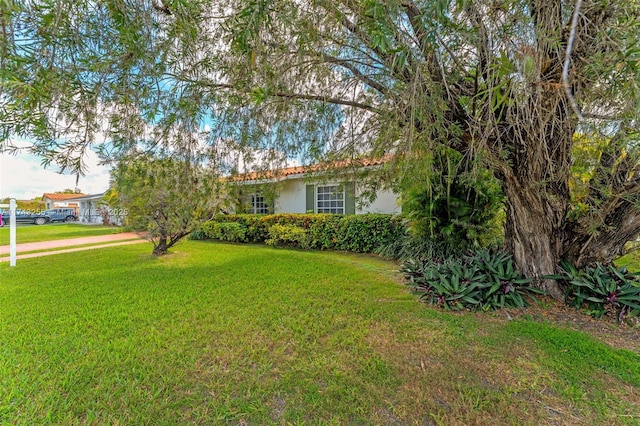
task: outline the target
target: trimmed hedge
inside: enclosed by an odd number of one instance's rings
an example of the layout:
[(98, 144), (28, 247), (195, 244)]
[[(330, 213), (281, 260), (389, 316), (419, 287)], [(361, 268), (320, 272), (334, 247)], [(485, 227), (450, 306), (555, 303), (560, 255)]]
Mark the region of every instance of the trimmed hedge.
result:
[(201, 226), (202, 230), (208, 238), (234, 242), (244, 242), (246, 239), (246, 230), (240, 223), (223, 223), (213, 222), (209, 221)]
[[(272, 245), (283, 245), (322, 250), (340, 250), (367, 253), (371, 253), (380, 247), (402, 236), (407, 232), (402, 216), (383, 214), (344, 215), (318, 214), (282, 214), (266, 215), (240, 214), (238, 215), (221, 215), (202, 225), (201, 229), (209, 238), (227, 241), (265, 243)], [(231, 226), (218, 226), (222, 224), (235, 224)]]
[(308, 234), (306, 230), (298, 226), (274, 224), (269, 229), (269, 238), (264, 242), (268, 245), (275, 246), (281, 245), (290, 246), (295, 246), (303, 248), (308, 248)]

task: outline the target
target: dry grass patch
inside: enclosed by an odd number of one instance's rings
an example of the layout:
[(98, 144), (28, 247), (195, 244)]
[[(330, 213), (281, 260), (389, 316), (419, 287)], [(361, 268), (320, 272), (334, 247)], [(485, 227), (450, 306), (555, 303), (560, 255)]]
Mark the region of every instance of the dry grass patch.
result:
[[(378, 324), (368, 337), (368, 342), (377, 349), (404, 379), (395, 398), (391, 403), (394, 415), (409, 424), (465, 425), (508, 424), (554, 425), (597, 424), (633, 424), (640, 418), (637, 386), (611, 375), (602, 374), (592, 377), (590, 372), (584, 375), (591, 378), (585, 383), (569, 383), (540, 359), (550, 355), (541, 352), (534, 340), (514, 335), (501, 337), (496, 342), (496, 336), (502, 335), (509, 322), (487, 314), (443, 314), (459, 319), (457, 330), (451, 330), (452, 323), (434, 319), (415, 326), (414, 333), (398, 335), (398, 330), (405, 330), (407, 324), (394, 328), (386, 324)], [(585, 408), (584, 403), (598, 397), (599, 403)], [(617, 413), (602, 407), (618, 405)], [(581, 392), (584, 398), (576, 398), (571, 392)]]

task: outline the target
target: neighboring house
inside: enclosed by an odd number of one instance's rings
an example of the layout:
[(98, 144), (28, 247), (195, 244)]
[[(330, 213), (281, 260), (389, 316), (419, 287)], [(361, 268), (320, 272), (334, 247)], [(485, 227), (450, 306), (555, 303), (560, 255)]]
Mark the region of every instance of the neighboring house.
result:
[(44, 202), (46, 206), (46, 209), (63, 208), (73, 208), (77, 210), (80, 207), (77, 201), (75, 201), (75, 198), (80, 197), (86, 195), (81, 193), (69, 194), (48, 193), (44, 193), (42, 197), (42, 202)]
[[(261, 173), (248, 173), (235, 176), (231, 179), (238, 183), (240, 198), (235, 211), (258, 214), (271, 213), (321, 213), (344, 214), (383, 213), (401, 213), (398, 195), (390, 190), (378, 190), (374, 202), (368, 204), (355, 203), (365, 189), (357, 180), (356, 174), (347, 172), (332, 179), (326, 177), (325, 171), (343, 169), (355, 166), (350, 162), (336, 162), (329, 166), (292, 167)], [(373, 168), (382, 165), (387, 159), (361, 161), (357, 167)]]
[(79, 220), (81, 223), (104, 224), (104, 219), (107, 218), (109, 224), (121, 224), (121, 218), (115, 215), (113, 211), (104, 200), (105, 193), (79, 196), (72, 200), (80, 205), (79, 214)]
[(103, 220), (99, 211), (99, 207), (103, 199), (104, 193), (98, 194), (77, 196), (74, 201), (78, 202), (80, 206), (79, 217), (79, 221), (83, 223), (89, 223), (102, 224)]

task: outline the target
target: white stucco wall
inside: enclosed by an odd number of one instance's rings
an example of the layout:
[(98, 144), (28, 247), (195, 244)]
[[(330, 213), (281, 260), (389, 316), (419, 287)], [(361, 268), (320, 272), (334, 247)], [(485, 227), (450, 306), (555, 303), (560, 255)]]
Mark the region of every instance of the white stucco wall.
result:
[[(377, 193), (376, 199), (369, 205), (359, 207), (356, 201), (356, 214), (375, 213), (396, 214), (401, 213), (401, 208), (398, 203), (398, 196), (390, 190), (379, 190)], [(356, 193), (357, 197), (361, 194), (356, 184)]]
[[(281, 188), (279, 195), (275, 202), (275, 213), (306, 213), (306, 185), (308, 182), (303, 179), (288, 179), (283, 182)], [(375, 201), (369, 205), (358, 208), (356, 202), (356, 214), (373, 213), (384, 213), (391, 214), (400, 213), (401, 209), (397, 202), (398, 198), (396, 194), (389, 190), (383, 190), (378, 192), (377, 196)], [(359, 197), (360, 193), (356, 184), (356, 195)]]
[(122, 225), (125, 212), (121, 209), (112, 209), (104, 202), (102, 194), (99, 195), (87, 197), (83, 199), (79, 200), (80, 207), (79, 212), (79, 220), (81, 223), (98, 224), (103, 224), (103, 219), (101, 211), (104, 208), (110, 209), (111, 213), (109, 219), (110, 223), (116, 225)]
[(275, 213), (306, 213), (306, 182), (302, 179), (290, 179), (284, 181), (278, 196), (275, 202)]
[(98, 212), (98, 200), (86, 200), (80, 202), (80, 212), (79, 221), (85, 223), (102, 224), (102, 218)]

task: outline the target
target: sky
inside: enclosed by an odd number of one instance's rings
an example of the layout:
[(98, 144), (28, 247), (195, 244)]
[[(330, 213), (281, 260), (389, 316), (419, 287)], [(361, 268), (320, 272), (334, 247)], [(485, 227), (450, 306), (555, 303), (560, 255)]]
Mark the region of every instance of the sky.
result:
[[(104, 192), (109, 188), (109, 168), (99, 164), (99, 157), (91, 150), (85, 160), (87, 167), (87, 171), (84, 176), (80, 176), (77, 186), (75, 174), (62, 174), (58, 173), (59, 168), (54, 165), (43, 167), (41, 158), (32, 155), (25, 152), (16, 155), (0, 152), (0, 199), (9, 198), (14, 198), (18, 200), (31, 200), (37, 197), (41, 197), (44, 193), (52, 193), (65, 190), (78, 188), (83, 194), (96, 194)], [(241, 162), (241, 172), (253, 170), (253, 167), (261, 162), (263, 158), (268, 158), (269, 151), (254, 150), (254, 161), (249, 163)], [(28, 147), (31, 143), (27, 140), (12, 139), (8, 145), (23, 147)], [(296, 166), (302, 163), (296, 159), (289, 159), (286, 166)], [(207, 133), (210, 129), (209, 125), (205, 125), (203, 130)], [(235, 158), (232, 152), (229, 158)]]
[[(40, 197), (46, 192), (53, 192), (76, 188), (76, 175), (60, 174), (55, 166), (51, 165), (46, 168), (42, 166), (40, 158), (24, 153), (15, 155), (0, 153), (0, 198), (15, 198), (19, 200), (28, 200)], [(77, 187), (85, 194), (92, 194), (101, 193), (107, 190), (109, 185), (109, 172), (107, 168), (98, 164), (99, 160), (96, 154), (91, 152), (86, 159), (88, 168), (86, 175), (80, 177)]]

